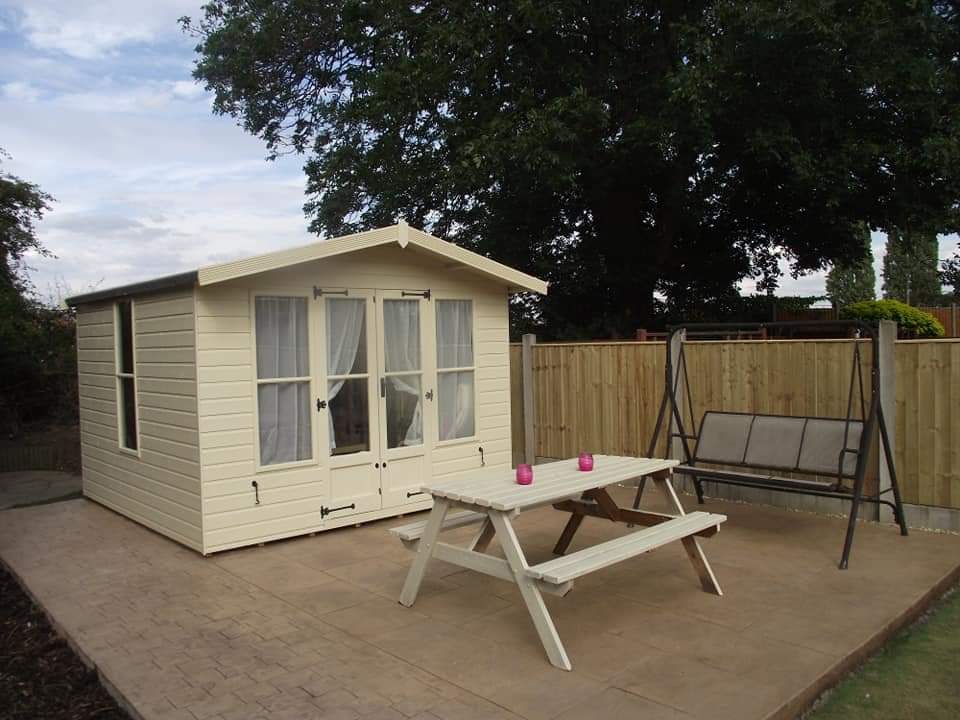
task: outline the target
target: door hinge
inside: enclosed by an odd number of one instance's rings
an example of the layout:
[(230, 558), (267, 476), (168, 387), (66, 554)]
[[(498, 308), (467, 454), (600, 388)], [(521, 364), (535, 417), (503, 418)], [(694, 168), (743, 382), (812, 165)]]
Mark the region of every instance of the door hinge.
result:
[(348, 509), (356, 509), (355, 503), (350, 503), (352, 504), (339, 507), (331, 508), (324, 506), (321, 507), (321, 518), (323, 518), (330, 514), (330, 513)]
[(427, 300), (431, 300), (431, 291), (432, 290), (428, 289), (423, 291), (401, 291), (401, 297), (421, 297)]
[(327, 407), (327, 403), (326, 401), (319, 398), (317, 398), (316, 403), (316, 407), (318, 411), (319, 411), (326, 408)]
[(325, 290), (317, 286), (313, 286), (313, 294), (314, 300), (325, 295), (336, 295), (349, 296), (349, 292), (347, 289), (339, 290)]
[(386, 394), (386, 379), (381, 377), (380, 382), (380, 395), (383, 399), (384, 398)]

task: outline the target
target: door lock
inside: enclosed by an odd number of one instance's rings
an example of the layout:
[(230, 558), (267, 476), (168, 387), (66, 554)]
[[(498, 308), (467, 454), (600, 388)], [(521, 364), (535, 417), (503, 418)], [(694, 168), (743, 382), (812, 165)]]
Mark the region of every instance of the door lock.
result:
[(317, 398), (316, 403), (317, 410), (319, 411), (326, 408), (327, 407), (327, 403), (326, 401), (319, 398)]
[(434, 393), (433, 389), (429, 389), (425, 394), (425, 399), (432, 401)]

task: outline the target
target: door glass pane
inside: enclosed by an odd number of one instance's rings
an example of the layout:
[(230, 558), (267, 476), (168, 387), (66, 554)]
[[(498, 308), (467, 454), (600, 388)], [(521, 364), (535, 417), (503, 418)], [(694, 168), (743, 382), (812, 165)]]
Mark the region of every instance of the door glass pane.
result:
[(355, 374), (365, 374), (367, 370), (366, 328), (365, 323), (366, 299), (326, 298), (326, 326), (327, 370), (328, 376)]
[(120, 377), (122, 410), (123, 414), (122, 421), (122, 437), (123, 447), (133, 450), (138, 450), (138, 443), (135, 404), (135, 396), (134, 379), (129, 377)]
[(438, 404), (439, 440), (447, 440), (474, 436), (475, 432), (474, 391), (474, 371), (440, 373), (438, 377)]
[(415, 371), (420, 369), (420, 343), (419, 300), (394, 300), (386, 299), (383, 304), (384, 343), (386, 372), (396, 372)]
[(134, 374), (133, 349), (133, 335), (131, 301), (121, 301), (117, 303), (118, 326), (118, 338), (120, 346), (120, 351), (119, 355), (120, 365), (119, 372), (122, 373)]
[(281, 382), (258, 385), (258, 405), (260, 456), (261, 465), (265, 465), (306, 460), (312, 458), (310, 398), (310, 382)]
[(419, 374), (386, 377), (385, 391), (387, 438), (387, 448), (421, 445), (423, 441), (422, 433), (421, 382)]
[(330, 447), (330, 454), (334, 456), (366, 451), (370, 449), (369, 426), (368, 382), (366, 377), (328, 382), (328, 408)]
[(473, 347), (472, 304), (471, 300), (439, 300), (436, 304), (437, 344), (437, 368), (469, 367), (473, 365)]
[(257, 375), (260, 379), (303, 377), (309, 374), (308, 356), (307, 303), (306, 298), (288, 297), (256, 297), (255, 304)]

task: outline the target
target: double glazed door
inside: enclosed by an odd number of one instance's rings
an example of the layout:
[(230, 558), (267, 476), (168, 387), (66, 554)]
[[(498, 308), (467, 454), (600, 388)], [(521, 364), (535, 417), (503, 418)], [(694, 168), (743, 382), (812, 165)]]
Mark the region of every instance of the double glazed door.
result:
[(333, 518), (415, 503), (423, 498), (418, 489), (429, 466), (426, 426), (431, 416), (424, 406), (433, 399), (432, 389), (427, 387), (423, 297), (418, 293), (402, 291), (326, 291), (323, 302), (325, 376), (327, 424), (327, 447), (330, 469), (330, 497), (324, 514)]

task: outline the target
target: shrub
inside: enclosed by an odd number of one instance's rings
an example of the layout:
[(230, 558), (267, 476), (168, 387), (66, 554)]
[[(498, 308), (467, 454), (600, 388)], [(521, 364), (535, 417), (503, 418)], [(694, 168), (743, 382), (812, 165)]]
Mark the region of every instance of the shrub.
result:
[(943, 337), (945, 333), (943, 326), (934, 316), (929, 313), (896, 300), (873, 300), (855, 303), (844, 308), (841, 312), (843, 317), (871, 322), (882, 320), (892, 320), (897, 322), (900, 329), (907, 335), (920, 338)]

